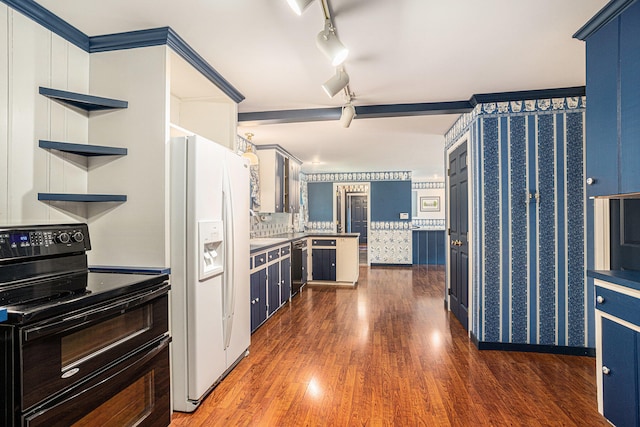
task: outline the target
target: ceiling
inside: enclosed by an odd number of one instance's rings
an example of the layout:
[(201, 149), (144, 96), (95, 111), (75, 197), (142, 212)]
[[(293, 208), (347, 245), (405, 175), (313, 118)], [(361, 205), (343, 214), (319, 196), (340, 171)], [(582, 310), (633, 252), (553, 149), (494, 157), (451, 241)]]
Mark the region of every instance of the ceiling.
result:
[[(526, 1), (502, 0), (328, 0), (330, 11), (340, 39), (350, 50), (345, 65), (357, 112), (357, 106), (456, 101), (466, 101), (474, 94), (579, 86), (585, 84), (585, 50), (583, 42), (573, 39), (571, 35), (606, 4), (608, 0), (548, 0)], [(239, 112), (254, 112), (339, 107), (345, 102), (341, 93), (330, 99), (319, 86), (334, 74), (334, 69), (315, 45), (316, 34), (323, 28), (324, 18), (320, 0), (315, 0), (302, 16), (295, 15), (284, 0), (43, 0), (35, 1), (89, 36), (169, 26), (246, 98), (239, 105)], [(355, 171), (412, 170), (414, 176), (441, 180), (444, 169), (444, 136), (459, 114), (356, 119), (345, 129), (336, 121), (272, 124), (239, 123), (238, 133), (253, 132), (255, 144), (278, 144), (303, 161), (302, 171)]]

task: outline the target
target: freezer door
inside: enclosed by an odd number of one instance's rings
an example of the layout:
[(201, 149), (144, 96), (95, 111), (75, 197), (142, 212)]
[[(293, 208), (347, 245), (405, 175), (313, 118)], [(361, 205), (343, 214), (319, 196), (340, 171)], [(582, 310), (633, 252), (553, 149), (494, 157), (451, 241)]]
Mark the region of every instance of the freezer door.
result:
[(228, 281), (225, 287), (225, 334), (226, 362), (228, 367), (233, 365), (239, 358), (243, 357), (250, 344), (251, 328), (250, 317), (249, 232), (249, 202), (250, 198), (249, 169), (245, 159), (228, 151), (225, 164), (226, 182), (225, 189), (225, 206), (229, 220), (225, 225), (227, 233), (226, 238), (233, 241), (233, 245), (227, 245), (227, 262), (225, 275)]

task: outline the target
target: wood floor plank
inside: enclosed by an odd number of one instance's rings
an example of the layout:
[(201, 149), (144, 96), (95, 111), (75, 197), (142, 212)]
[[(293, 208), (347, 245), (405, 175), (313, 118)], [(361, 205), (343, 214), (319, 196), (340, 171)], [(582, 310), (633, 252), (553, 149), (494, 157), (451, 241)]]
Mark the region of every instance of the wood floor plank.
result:
[(172, 426), (566, 426), (609, 426), (606, 420), (597, 413), (595, 374), (595, 359), (586, 357), (477, 350), (458, 321), (444, 307), (444, 269), (439, 266), (415, 266), (405, 268), (361, 267), (359, 284), (356, 288), (309, 287), (278, 311), (252, 337), (250, 354), (230, 373), (193, 414), (174, 413)]

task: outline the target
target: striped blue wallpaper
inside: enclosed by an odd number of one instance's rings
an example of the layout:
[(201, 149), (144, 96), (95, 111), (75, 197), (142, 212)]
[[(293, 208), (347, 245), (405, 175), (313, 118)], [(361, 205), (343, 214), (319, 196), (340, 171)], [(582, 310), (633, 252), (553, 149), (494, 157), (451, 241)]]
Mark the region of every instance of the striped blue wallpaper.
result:
[(473, 257), (473, 297), (471, 301), (472, 333), (482, 342), (492, 342), (586, 347), (591, 342), (586, 301), (585, 267), (584, 136), (585, 98), (564, 98), (478, 105), (473, 112), (463, 115), (445, 137), (448, 148), (457, 144), (466, 132), (474, 170), (473, 215), (474, 239), (472, 243)]

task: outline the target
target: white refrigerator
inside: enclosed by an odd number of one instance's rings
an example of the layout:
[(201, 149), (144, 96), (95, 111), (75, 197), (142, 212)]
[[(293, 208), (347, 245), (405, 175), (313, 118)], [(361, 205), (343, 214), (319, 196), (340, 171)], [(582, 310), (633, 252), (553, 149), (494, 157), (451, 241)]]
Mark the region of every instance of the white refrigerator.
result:
[(249, 167), (245, 159), (218, 144), (198, 136), (171, 138), (170, 174), (171, 308), (171, 365), (173, 410), (192, 413), (208, 394), (248, 352), (250, 336), (249, 219)]

